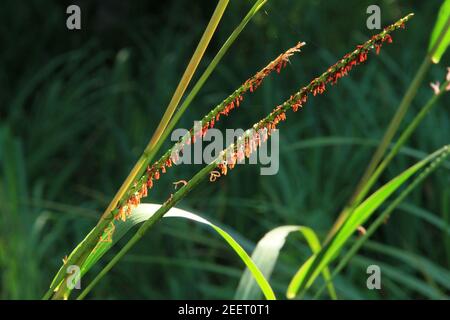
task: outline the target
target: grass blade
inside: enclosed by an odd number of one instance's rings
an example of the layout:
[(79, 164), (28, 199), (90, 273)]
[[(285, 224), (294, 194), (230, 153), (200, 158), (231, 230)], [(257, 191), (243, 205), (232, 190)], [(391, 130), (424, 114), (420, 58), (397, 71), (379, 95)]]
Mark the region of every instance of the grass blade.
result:
[[(390, 215), (409, 194), (413, 190), (427, 177), (435, 170), (444, 163), (444, 161), (448, 156), (450, 152), (450, 146), (447, 145), (434, 154), (439, 154), (414, 180), (376, 219), (367, 230), (366, 233), (355, 242), (350, 249), (341, 260), (335, 270), (333, 271), (332, 278), (338, 274), (368, 239), (376, 230)], [(318, 292), (317, 297), (324, 288), (323, 286)], [(442, 151), (440, 155), (439, 151)]]
[(448, 154), (449, 147), (445, 146), (428, 157), (406, 170), (379, 189), (357, 207), (352, 215), (347, 218), (341, 227), (329, 242), (323, 248), (319, 253), (312, 256), (305, 262), (294, 276), (289, 285), (287, 293), (288, 298), (294, 298), (300, 292), (302, 295), (305, 290), (309, 288), (322, 270), (338, 255), (343, 247), (351, 236), (357, 229), (361, 225), (373, 214), (376, 209), (388, 199), (390, 195), (403, 185), (408, 179), (431, 162), (441, 156)]
[(450, 0), (445, 0), (441, 6), (434, 28), (432, 32), (429, 44), (429, 53), (433, 62), (437, 64), (440, 60), (443, 55), (450, 44), (450, 31), (449, 27), (450, 23)]
[[(272, 300), (276, 299), (275, 295), (270, 285), (260, 270), (243, 248), (234, 240), (232, 236), (223, 229), (207, 220), (197, 215), (187, 211), (176, 208), (171, 208), (163, 218), (175, 217), (187, 219), (209, 226), (221, 236), (236, 253), (249, 269), (256, 282), (267, 299)], [(144, 222), (154, 215), (154, 214), (162, 205), (150, 204), (141, 204), (134, 210), (129, 218), (125, 221), (114, 221), (115, 228), (114, 237), (108, 241), (101, 241), (96, 248), (86, 260), (81, 268), (82, 276), (122, 237), (135, 225)], [(83, 298), (90, 290), (93, 286), (89, 285), (81, 294), (79, 298)], [(109, 236), (105, 233), (105, 237)]]
[[(322, 247), (316, 234), (313, 229), (303, 226), (288, 225), (275, 228), (264, 235), (258, 243), (252, 254), (252, 259), (256, 265), (258, 265), (261, 271), (268, 280), (270, 280), (271, 275), (278, 258), (280, 252), (285, 242), (288, 235), (293, 232), (298, 232), (304, 237), (313, 253), (318, 253)], [(250, 270), (246, 269), (240, 280), (235, 296), (235, 299), (242, 300), (252, 300), (260, 298), (258, 286)], [(327, 267), (323, 269), (323, 275), (325, 282), (328, 282), (328, 288), (330, 295), (333, 299), (337, 299), (336, 293), (333, 285), (330, 279), (330, 273)]]
[[(445, 92), (445, 88), (449, 85), (449, 81), (445, 81), (440, 88), (440, 92), (438, 94), (434, 94), (421, 109), (408, 126), (402, 133), (389, 152), (383, 160), (379, 163), (381, 159), (376, 158), (377, 166), (373, 168), (368, 169), (367, 174), (370, 170), (370, 176), (364, 176), (361, 181), (356, 193), (353, 196), (350, 205), (344, 209), (336, 221), (331, 230), (327, 239), (329, 239), (345, 220), (348, 216), (353, 214), (353, 209), (358, 205), (359, 205), (369, 192), (372, 187), (377, 181), (379, 177), (384, 171), (391, 161), (399, 152), (402, 147), (414, 132), (425, 117)], [(381, 145), (383, 145), (382, 151), (383, 155), (389, 145), (384, 145), (384, 139), (380, 144), (375, 154), (380, 150)]]
[[(227, 174), (228, 168), (232, 169), (237, 162), (249, 157), (251, 153), (257, 149), (259, 144), (265, 142), (276, 128), (278, 124), (286, 119), (286, 112), (292, 109), (295, 113), (304, 105), (310, 95), (314, 96), (324, 93), (328, 85), (336, 84), (340, 79), (348, 74), (353, 68), (365, 62), (368, 56), (368, 52), (376, 48), (379, 50), (383, 43), (392, 41), (391, 33), (403, 26), (414, 14), (409, 14), (396, 22), (386, 27), (383, 31), (366, 41), (329, 68), (321, 75), (302, 88), (283, 103), (275, 108), (264, 118), (254, 124), (252, 128), (246, 131), (237, 139), (237, 143), (232, 144), (222, 151), (216, 159), (198, 172), (182, 187), (167, 200), (149, 219), (145, 221), (134, 235), (127, 243), (112, 259), (100, 273), (91, 285), (95, 285), (144, 235), (150, 229), (173, 207), (209, 175), (211, 183), (219, 177)], [(68, 260), (58, 273), (53, 284), (57, 286), (60, 282), (65, 286), (62, 280), (65, 275), (66, 265), (76, 264), (81, 265), (95, 247), (103, 233), (113, 219), (112, 214), (106, 219), (102, 219), (87, 239), (82, 242), (80, 252), (76, 251), (70, 255)], [(117, 217), (126, 219), (127, 214), (132, 212), (129, 208), (134, 207), (144, 195), (145, 187), (131, 197), (121, 209), (127, 209), (126, 214), (116, 209), (114, 213), (121, 213)], [(44, 300), (52, 295), (52, 286), (45, 295)], [(63, 289), (63, 294), (55, 295), (54, 298), (65, 298)], [(214, 178), (210, 175), (214, 171)], [(139, 167), (139, 161), (136, 166)]]
[[(149, 161), (148, 157), (151, 151), (159, 140), (162, 134), (170, 120), (198, 66), (209, 43), (217, 27), (230, 0), (219, 0), (215, 10), (203, 34), (191, 59), (174, 93), (158, 126), (143, 153), (138, 160), (106, 209), (97, 225), (69, 256), (67, 261), (67, 265), (81, 265), (84, 259), (88, 256), (90, 251), (94, 248), (98, 239), (113, 218), (112, 212), (130, 187), (135, 179), (143, 173)], [(44, 299), (52, 297), (58, 299), (64, 298), (68, 291), (63, 280), (66, 276), (66, 268), (64, 264), (55, 276), (49, 289), (44, 296)], [(53, 291), (59, 287), (53, 295)], [(62, 283), (62, 287), (58, 286)]]
[(257, 0), (251, 9), (225, 42), (199, 79), (195, 84), (193, 88), (188, 95), (170, 121), (163, 133), (160, 140), (156, 145), (153, 152), (156, 154), (163, 142), (174, 128), (188, 107), (218, 64), (228, 50), (247, 24), (264, 5), (268, 0)]

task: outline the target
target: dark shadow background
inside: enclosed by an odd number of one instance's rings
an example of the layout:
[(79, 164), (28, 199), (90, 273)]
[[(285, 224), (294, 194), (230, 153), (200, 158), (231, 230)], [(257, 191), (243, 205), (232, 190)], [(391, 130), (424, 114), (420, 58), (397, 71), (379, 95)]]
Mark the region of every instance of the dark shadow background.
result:
[[(47, 288), (62, 259), (90, 230), (137, 159), (157, 125), (214, 8), (216, 1), (61, 1), (39, 0), (21, 1), (3, 0), (0, 4), (0, 282), (0, 299), (40, 298)], [(281, 74), (271, 76), (256, 93), (246, 98), (245, 106), (219, 124), (219, 128), (247, 128), (375, 32), (366, 29), (366, 6), (377, 3), (382, 9), (382, 24), (386, 25), (411, 12), (417, 13), (405, 30), (393, 33), (394, 43), (383, 48), (379, 57), (371, 54), (368, 63), (357, 68), (325, 95), (311, 99), (302, 111), (288, 116), (288, 121), (281, 126), (280, 172), (274, 176), (259, 176), (259, 166), (239, 166), (217, 184), (204, 183), (179, 205), (228, 227), (248, 252), (266, 232), (280, 225), (306, 225), (324, 235), (349, 197), (425, 54), (441, 1), (269, 0), (269, 4), (252, 20), (232, 47), (184, 116), (179, 127), (188, 128), (270, 60), (301, 40), (308, 44)], [(339, 297), (353, 299), (445, 298), (449, 293), (450, 243), (449, 239), (450, 191), (447, 164), (415, 191), (335, 281)], [(183, 221), (169, 220), (160, 224), (100, 282), (89, 298), (203, 299), (232, 298), (244, 266), (218, 237), (202, 227)], [(380, 180), (386, 182), (422, 157), (449, 142), (450, 131), (447, 95), (429, 115)], [(283, 297), (289, 280), (310, 252), (299, 237), (290, 237), (277, 263), (272, 282), (278, 296)], [(199, 69), (198, 76), (251, 6), (251, 1), (231, 1)], [(163, 202), (173, 190), (170, 182), (191, 177), (200, 166), (184, 166), (170, 171), (152, 190), (149, 202)], [(449, 54), (438, 65), (431, 68), (403, 124), (403, 128), (432, 94), (428, 82), (444, 79)], [(366, 288), (366, 266), (379, 263), (383, 270), (382, 291), (371, 291)], [(82, 31), (69, 31), (66, 27), (66, 6), (77, 3), (82, 9)], [(98, 265), (85, 281), (100, 270)], [(331, 139), (325, 146), (320, 139)]]

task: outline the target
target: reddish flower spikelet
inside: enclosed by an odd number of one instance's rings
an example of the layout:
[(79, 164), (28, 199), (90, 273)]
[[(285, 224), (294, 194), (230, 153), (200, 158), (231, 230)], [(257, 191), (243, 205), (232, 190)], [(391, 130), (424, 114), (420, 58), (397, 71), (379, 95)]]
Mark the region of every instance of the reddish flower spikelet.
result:
[(117, 214), (114, 218), (116, 219), (114, 220), (121, 220), (125, 221), (126, 217), (126, 208), (127, 207), (123, 206), (121, 207), (120, 207)]
[[(388, 43), (392, 43), (393, 41), (391, 35), (387, 34), (382, 38), (383, 43), (384, 42), (387, 41)], [(404, 25), (403, 26), (404, 28)]]
[(220, 163), (218, 167), (221, 171), (221, 174), (224, 175), (228, 174), (227, 173), (227, 165), (223, 163), (221, 165)]
[(140, 195), (141, 198), (146, 197), (148, 195), (148, 191), (147, 184), (143, 183), (141, 188)]
[(450, 67), (447, 67), (447, 71), (444, 83), (441, 85), (440, 81), (437, 81), (430, 83), (430, 87), (431, 87), (435, 95), (438, 95), (445, 91), (450, 91)]
[(152, 177), (149, 177), (147, 181), (147, 185), (148, 189), (151, 189), (153, 186), (153, 181)]
[[(113, 234), (115, 230), (115, 226), (114, 221), (111, 221), (108, 226), (104, 231), (104, 233), (101, 237), (100, 235), (99, 243), (105, 242), (107, 243), (111, 243), (113, 239), (112, 238)], [(94, 250), (95, 252), (95, 249), (98, 247), (95, 247)]]

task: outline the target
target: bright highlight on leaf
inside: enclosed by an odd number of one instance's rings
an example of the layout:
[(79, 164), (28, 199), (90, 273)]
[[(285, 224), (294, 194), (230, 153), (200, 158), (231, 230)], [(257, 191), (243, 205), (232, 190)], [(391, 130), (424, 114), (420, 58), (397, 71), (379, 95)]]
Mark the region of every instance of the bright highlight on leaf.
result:
[[(305, 226), (289, 225), (276, 228), (268, 232), (258, 243), (251, 257), (229, 233), (219, 226), (195, 214), (173, 207), (210, 174), (210, 182), (222, 176), (238, 162), (249, 157), (281, 122), (286, 120), (286, 112), (291, 109), (296, 113), (307, 101), (308, 97), (323, 94), (329, 86), (335, 84), (355, 67), (364, 63), (372, 51), (379, 55), (382, 44), (393, 43), (391, 32), (402, 28), (414, 14), (409, 14), (358, 46), (327, 69), (324, 73), (307, 84), (253, 126), (254, 132), (249, 129), (236, 140), (244, 143), (230, 145), (211, 163), (196, 173), (189, 181), (181, 180), (174, 183), (178, 188), (162, 205), (150, 204), (140, 204), (141, 198), (147, 197), (147, 192), (173, 162), (171, 148), (157, 161), (149, 165), (164, 139), (150, 142), (150, 153), (143, 156), (131, 173), (132, 178), (125, 180), (126, 189), (120, 190), (115, 206), (105, 211), (112, 213), (110, 220), (102, 219), (99, 223), (65, 260), (63, 266), (52, 283), (47, 298), (56, 292), (52, 298), (68, 298), (71, 289), (64, 287), (65, 268), (73, 262), (81, 265), (81, 276), (85, 275), (105, 254), (115, 244), (137, 224), (141, 226), (128, 241), (77, 298), (83, 299), (98, 282), (160, 219), (169, 217), (187, 219), (207, 226), (218, 234), (239, 257), (246, 266), (235, 295), (236, 299), (259, 299), (263, 293), (266, 299), (276, 299), (269, 281), (287, 237), (292, 233), (301, 233), (313, 253), (301, 266), (290, 282), (286, 295), (291, 299), (301, 296), (310, 288), (319, 275), (323, 276), (331, 298), (338, 299), (331, 279), (339, 272), (339, 265), (330, 275), (329, 266), (341, 253), (357, 230), (364, 230), (362, 226), (385, 201), (415, 175), (422, 171), (419, 177), (438, 160), (449, 154), (449, 146), (445, 147), (405, 171), (365, 199), (373, 184), (368, 184), (367, 191), (354, 205), (349, 213), (336, 228), (336, 232), (328, 237), (322, 246), (314, 230)], [(298, 51), (305, 44), (300, 42), (277, 58), (246, 82), (202, 119), (201, 131), (196, 132), (192, 130), (179, 141), (181, 145), (193, 143), (215, 125), (221, 116), (225, 116), (240, 105), (245, 91), (253, 92), (271, 71), (280, 72), (292, 54)], [(229, 46), (252, 16), (267, 0), (256, 0), (254, 7), (221, 49), (173, 118), (169, 115), (164, 117), (161, 129), (156, 131), (160, 138), (171, 130), (171, 125), (178, 122), (177, 114), (182, 114)], [(425, 62), (430, 65), (429, 56), (435, 62), (439, 61), (449, 44), (450, 0), (446, 0), (442, 6), (430, 42), (429, 55)], [(393, 148), (392, 159), (438, 97), (433, 97), (408, 127)], [(182, 96), (181, 90), (169, 109), (171, 115)], [(413, 91), (419, 87), (421, 76), (413, 81)], [(369, 182), (377, 183), (378, 169), (370, 178)], [(400, 106), (400, 111), (412, 101), (413, 94), (409, 100)], [(374, 228), (369, 228), (365, 237), (369, 237)], [(201, 45), (203, 52), (197, 55), (198, 60), (207, 47)], [(446, 279), (439, 273), (438, 282)], [(192, 69), (187, 78), (187, 83), (193, 74)], [(183, 93), (188, 84), (182, 83)], [(440, 94), (439, 86), (435, 86), (435, 91)], [(389, 152), (386, 164), (391, 160)], [(407, 189), (415, 186), (413, 181)], [(220, 0), (225, 5), (229, 0)], [(425, 75), (425, 66), (420, 73)], [(383, 167), (384, 160), (378, 168)], [(346, 256), (340, 262), (345, 262)]]
[(294, 276), (289, 285), (287, 292), (288, 298), (294, 298), (299, 294), (303, 294), (305, 290), (309, 288), (320, 273), (334, 258), (338, 256), (343, 247), (358, 228), (361, 225), (370, 218), (377, 208), (382, 204), (399, 188), (412, 176), (434, 160), (441, 156), (447, 156), (450, 147), (446, 146), (408, 169), (386, 184), (375, 192), (355, 209), (352, 215), (348, 217), (342, 226), (330, 241), (322, 248), (320, 252), (310, 257), (300, 268)]
[[(305, 239), (313, 253), (319, 252), (321, 248), (320, 242), (315, 232), (310, 228), (303, 226), (282, 226), (274, 229), (265, 234), (263, 238), (261, 238), (252, 254), (252, 259), (269, 281), (280, 252), (285, 243), (287, 237), (290, 233), (299, 232)], [(242, 276), (235, 295), (235, 299), (242, 300), (252, 300), (260, 298), (259, 289), (250, 270), (247, 268)], [(322, 271), (325, 282), (328, 282), (328, 288), (330, 296), (334, 299), (337, 299), (335, 290), (330, 278), (330, 273), (327, 267)]]
[[(231, 235), (217, 225), (197, 215), (187, 211), (176, 208), (171, 208), (163, 218), (169, 218), (171, 217), (189, 219), (189, 220), (209, 226), (221, 236), (240, 258), (251, 272), (251, 273), (267, 300), (276, 300), (275, 295), (270, 285), (260, 270), (241, 246), (235, 241)], [(131, 213), (126, 221), (115, 221), (115, 230), (113, 238), (111, 242), (99, 242), (95, 249), (86, 260), (81, 269), (82, 275), (86, 273), (107, 251), (131, 229), (135, 225), (143, 222), (149, 219), (161, 206), (156, 204), (139, 204)]]
[(431, 58), (434, 63), (438, 63), (450, 44), (450, 0), (445, 0), (440, 9), (437, 20), (431, 35), (429, 46), (428, 50), (431, 55)]

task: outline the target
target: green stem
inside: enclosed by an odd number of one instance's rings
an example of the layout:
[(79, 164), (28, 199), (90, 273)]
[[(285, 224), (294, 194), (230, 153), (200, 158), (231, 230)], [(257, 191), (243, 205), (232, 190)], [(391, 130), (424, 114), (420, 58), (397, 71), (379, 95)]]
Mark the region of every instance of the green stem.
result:
[(389, 145), (398, 129), (406, 113), (410, 106), (413, 99), (416, 95), (425, 75), (431, 64), (431, 60), (427, 57), (422, 63), (415, 76), (411, 84), (403, 98), (397, 111), (391, 121), (381, 141), (356, 189), (356, 191), (351, 201), (351, 205), (355, 203), (359, 193), (370, 177), (375, 170)]
[(432, 57), (439, 44), (443, 39), (449, 27), (450, 21), (449, 20), (437, 40), (435, 44), (423, 61), (402, 100), (397, 111), (391, 121), (385, 133), (366, 170), (357, 187), (352, 199), (349, 203), (354, 203), (364, 185), (367, 182), (381, 160), (387, 148), (398, 129), (405, 115), (418, 91), (419, 87), (423, 81), (425, 75), (432, 63)]
[[(219, 0), (214, 12), (184, 73), (160, 122), (145, 150), (123, 183), (103, 214), (95, 229), (88, 237), (82, 245), (82, 248), (69, 257), (68, 262), (64, 265), (81, 265), (83, 260), (94, 247), (105, 229), (113, 218), (113, 213), (117, 205), (135, 180), (139, 176), (144, 172), (149, 161), (149, 155), (160, 138), (184, 93), (210, 41), (218, 25), (230, 0)], [(61, 268), (52, 284), (44, 297), (48, 297), (51, 293), (63, 280), (66, 275), (66, 267)], [(61, 291), (64, 290), (64, 282), (55, 295), (58, 299), (62, 295)]]
[[(391, 161), (397, 154), (400, 149), (405, 143), (429, 111), (438, 100), (445, 90), (445, 86), (449, 83), (445, 82), (441, 89), (439, 94), (433, 96), (421, 110), (419, 113), (409, 125), (400, 137), (383, 161), (377, 166), (375, 171), (371, 173), (367, 180), (361, 186), (357, 193), (355, 193), (351, 202), (340, 215), (333, 226), (328, 235), (326, 241), (328, 241), (331, 237), (339, 228), (346, 219), (353, 211), (353, 210), (364, 198), (370, 190), (384, 170)], [(383, 140), (380, 145), (388, 144), (383, 149), (383, 154), (389, 146), (391, 140), (386, 142)]]
[(102, 270), (77, 298), (79, 300), (83, 299), (92, 289), (112, 268), (143, 236), (148, 230), (154, 226), (156, 222), (160, 220), (165, 214), (183, 198), (207, 176), (217, 165), (214, 161), (212, 163), (205, 167), (200, 171), (183, 187), (178, 191), (165, 203), (144, 223), (126, 244)]
[(267, 1), (268, 0), (258, 0), (240, 23), (235, 29), (226, 41), (209, 65), (198, 81), (197, 81), (192, 90), (183, 102), (180, 107), (172, 118), (158, 141), (148, 155), (149, 162), (153, 160), (159, 150), (164, 142), (177, 124), (181, 117), (195, 97), (225, 54), (247, 24), (252, 18)]
[[(213, 122), (217, 123), (218, 119), (217, 117), (221, 115), (224, 110), (228, 108), (231, 104), (241, 100), (246, 92), (250, 91), (253, 92), (260, 86), (265, 77), (275, 70), (282, 71), (277, 67), (287, 62), (290, 56), (297, 52), (300, 52), (300, 48), (306, 43), (300, 43), (281, 54), (253, 76), (246, 81), (238, 88), (218, 105), (205, 115), (203, 117), (200, 122), (202, 128), (207, 127), (208, 129)], [(187, 134), (182, 137), (157, 160), (150, 166), (150, 170), (162, 170), (162, 168), (166, 166), (176, 148), (181, 148), (199, 133), (192, 127)], [(129, 189), (125, 198), (126, 199), (130, 197), (142, 188), (143, 184), (147, 183), (149, 176), (145, 174), (135, 181), (132, 188)], [(237, 108), (237, 103), (236, 106), (228, 110), (226, 114)]]
[(345, 267), (350, 260), (374, 232), (379, 228), (402, 201), (425, 179), (443, 163), (450, 153), (450, 145), (446, 145), (440, 150), (443, 150), (442, 154), (435, 160), (409, 185), (377, 218), (366, 231), (366, 233), (357, 240), (346, 254), (340, 261), (338, 265), (334, 270), (330, 278), (318, 291), (315, 296), (317, 299), (326, 288), (327, 283), (332, 283), (333, 278)]
[[(387, 27), (380, 33), (376, 35), (362, 45), (358, 46), (357, 49), (348, 54), (325, 72), (319, 77), (310, 82), (306, 87), (304, 87), (281, 105), (276, 108), (265, 118), (254, 125), (252, 129), (257, 130), (265, 128), (272, 130), (280, 120), (284, 114), (284, 112), (291, 108), (297, 109), (305, 98), (308, 93), (312, 93), (315, 95), (318, 88), (325, 87), (325, 84), (332, 81), (330, 77), (334, 76), (338, 72), (347, 66), (347, 64), (356, 61), (356, 59), (361, 59), (363, 53), (367, 55), (367, 52), (373, 48), (373, 44), (384, 40), (389, 33), (399, 28), (407, 21), (411, 18), (413, 14), (409, 14), (395, 23)], [(102, 272), (101, 277), (109, 271), (109, 270), (120, 258), (118, 259), (114, 259), (114, 263), (106, 267), (110, 268), (104, 272)], [(213, 163), (204, 168), (199, 174), (205, 172), (204, 170), (210, 171), (209, 167), (212, 165), (217, 166), (217, 163)], [(154, 219), (160, 219), (165, 212), (161, 211), (155, 217)], [(232, 145), (224, 151), (226, 152), (234, 150), (234, 145)], [(136, 234), (137, 239), (132, 237), (134, 244), (142, 235)], [(176, 196), (167, 203), (173, 203), (173, 200), (178, 198)], [(130, 246), (126, 245), (124, 249), (129, 250)], [(142, 229), (139, 229), (138, 233), (142, 232)], [(360, 61), (356, 63), (356, 65), (362, 62)], [(153, 225), (156, 220), (150, 224)], [(197, 178), (196, 174), (193, 179)]]
[(167, 126), (187, 87), (194, 73), (198, 66), (209, 43), (228, 4), (229, 0), (220, 0), (206, 29), (195, 51), (171, 100), (154, 134), (144, 152), (146, 154), (152, 154), (154, 148), (160, 139)]
[[(133, 174), (130, 174), (124, 186), (128, 186), (125, 191), (121, 190), (117, 193), (120, 197), (113, 199), (112, 203), (119, 203), (130, 189), (130, 184), (128, 181), (134, 181), (138, 175), (134, 171), (137, 169), (145, 168), (153, 159), (170, 132), (172, 130), (183, 113), (195, 97), (212, 72), (233, 43), (248, 23), (253, 17), (268, 0), (258, 0), (249, 11), (242, 21), (236, 28), (216, 55), (198, 81), (197, 81), (192, 90), (172, 119), (166, 128), (155, 146), (149, 151), (144, 153), (140, 160), (133, 170)], [(107, 219), (97, 226), (101, 231), (108, 225), (111, 219)], [(104, 213), (111, 212), (116, 207), (110, 206)], [(44, 297), (48, 297), (52, 290), (50, 289)]]
[(377, 168), (358, 195), (355, 200), (354, 205), (358, 205), (368, 193), (381, 174), (398, 152), (400, 149), (406, 142), (421, 122), (431, 109), (436, 103), (445, 91), (445, 87), (449, 84), (446, 81), (441, 87), (440, 93), (431, 97), (424, 107), (422, 107), (420, 111), (417, 115), (402, 134), (398, 140), (385, 158)]
[(435, 43), (424, 59), (402, 100), (383, 137), (370, 162), (358, 184), (348, 204), (340, 214), (331, 229), (326, 239), (327, 242), (339, 228), (352, 211), (351, 209), (358, 205), (358, 199), (361, 199), (361, 190), (366, 189), (365, 187), (384, 155), (399, 127), (415, 96), (426, 74), (432, 63), (432, 57), (442, 41), (443, 41), (447, 32), (450, 27), (450, 19), (449, 19), (439, 35)]

